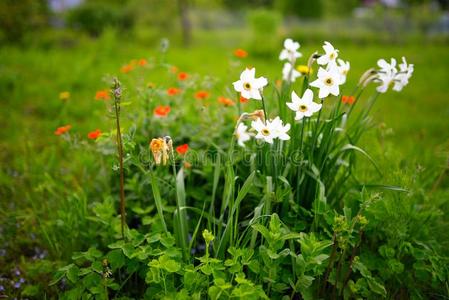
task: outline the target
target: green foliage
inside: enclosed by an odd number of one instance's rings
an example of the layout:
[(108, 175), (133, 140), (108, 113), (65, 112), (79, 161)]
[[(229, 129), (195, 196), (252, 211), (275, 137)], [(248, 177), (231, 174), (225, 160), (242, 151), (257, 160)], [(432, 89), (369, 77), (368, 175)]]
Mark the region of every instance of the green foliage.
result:
[(123, 9), (119, 5), (104, 1), (87, 1), (67, 12), (66, 21), (68, 25), (76, 29), (78, 29), (88, 33), (93, 36), (99, 36), (107, 27), (115, 27), (121, 29), (129, 29), (132, 20), (127, 15), (123, 13)]
[(290, 16), (297, 16), (301, 18), (313, 19), (317, 19), (323, 17), (324, 6), (323, 2), (330, 2), (328, 1), (319, 0), (309, 1), (283, 0), (275, 0), (274, 3), (275, 8), (280, 11), (283, 15)]
[(15, 42), (20, 42), (26, 33), (32, 30), (34, 31), (39, 29), (48, 25), (49, 18), (50, 14), (48, 6), (48, 1), (42, 0), (26, 0), (22, 1), (8, 0), (0, 2), (0, 41)]
[(261, 9), (256, 9), (251, 11), (248, 15), (248, 19), (250, 26), (252, 35), (251, 39), (251, 43), (249, 45), (249, 50), (256, 55), (266, 56), (274, 52), (277, 48), (279, 43), (278, 32), (281, 20), (281, 16), (277, 13), (269, 10)]

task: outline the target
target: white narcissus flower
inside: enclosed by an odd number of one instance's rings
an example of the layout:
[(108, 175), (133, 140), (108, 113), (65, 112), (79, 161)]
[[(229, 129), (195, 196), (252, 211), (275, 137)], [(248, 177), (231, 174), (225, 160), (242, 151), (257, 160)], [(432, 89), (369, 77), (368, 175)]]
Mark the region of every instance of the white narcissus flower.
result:
[(402, 62), (399, 66), (399, 71), (397, 75), (396, 74), (395, 84), (393, 88), (393, 90), (398, 91), (402, 91), (403, 87), (407, 85), (414, 71), (414, 65), (412, 64), (407, 64), (405, 57), (402, 57)]
[(344, 84), (346, 82), (347, 74), (348, 73), (350, 69), (350, 65), (349, 61), (345, 61), (341, 59), (339, 59), (337, 60), (338, 64), (337, 66), (339, 71), (341, 80), (340, 79), (340, 84)]
[(293, 63), (297, 60), (295, 59), (302, 57), (301, 53), (297, 51), (300, 47), (300, 44), (288, 38), (284, 42), (284, 48), (281, 52), (279, 56), (279, 58), (282, 62), (282, 60), (287, 60), (292, 63)]
[(275, 118), (275, 119), (270, 122), (272, 129), (273, 132), (275, 137), (280, 139), (281, 140), (289, 140), (290, 138), (290, 136), (286, 133), (290, 130), (290, 126), (291, 127), (289, 123), (286, 123), (284, 126), (282, 120), (278, 117)]
[(246, 68), (240, 75), (240, 80), (233, 83), (234, 88), (236, 91), (241, 93), (241, 96), (247, 99), (251, 99), (262, 100), (261, 91), (268, 83), (267, 79), (264, 77), (255, 78), (255, 68), (250, 69)]
[(293, 101), (285, 104), (293, 111), (296, 112), (295, 120), (300, 120), (304, 117), (310, 117), (317, 112), (322, 108), (322, 104), (320, 104), (313, 102), (313, 94), (312, 90), (308, 89), (304, 92), (303, 98), (300, 98), (293, 90), (291, 96)]
[(245, 145), (244, 143), (249, 140), (250, 140), (251, 136), (250, 135), (247, 131), (248, 127), (242, 123), (239, 123), (239, 124), (235, 132), (235, 135), (237, 139), (238, 143), (239, 146), (244, 147), (245, 147)]
[(329, 68), (329, 70), (326, 70), (320, 67), (318, 71), (318, 78), (310, 84), (310, 86), (319, 88), (319, 93), (318, 97), (322, 99), (326, 97), (330, 94), (337, 96), (339, 95), (340, 74), (337, 68)]
[(320, 65), (326, 65), (331, 64), (331, 65), (336, 63), (336, 60), (338, 56), (338, 50), (333, 47), (333, 45), (326, 41), (325, 40), (323, 47), (325, 54), (321, 56), (317, 59), (317, 63)]
[(377, 63), (380, 68), (380, 72), (383, 73), (397, 73), (396, 64), (396, 60), (393, 58), (391, 58), (391, 62), (389, 63), (384, 59), (379, 59)]
[(251, 126), (253, 129), (257, 131), (257, 133), (255, 137), (257, 139), (261, 139), (268, 143), (272, 144), (275, 137), (276, 132), (272, 129), (272, 124), (268, 121), (264, 123), (260, 118), (258, 120), (252, 121)]
[(301, 73), (297, 71), (291, 63), (287, 62), (286, 62), (283, 67), (282, 73), (283, 75), (283, 80), (284, 80), (291, 83), (294, 82), (295, 82), (296, 79), (302, 75)]
[(385, 59), (379, 59), (377, 63), (380, 69), (378, 72), (377, 80), (382, 84), (375, 89), (381, 93), (385, 93), (391, 86), (394, 91), (402, 91), (403, 87), (407, 85), (409, 80), (413, 73), (414, 69), (413, 63), (408, 65), (404, 57), (402, 57), (402, 62), (399, 66), (399, 72), (396, 67), (397, 63), (395, 59), (392, 57), (389, 64)]
[(381, 93), (385, 93), (388, 89), (390, 87), (395, 84), (395, 75), (397, 74), (390, 72), (386, 73), (379, 73), (378, 76), (379, 81), (380, 79), (381, 85), (376, 88), (377, 91)]

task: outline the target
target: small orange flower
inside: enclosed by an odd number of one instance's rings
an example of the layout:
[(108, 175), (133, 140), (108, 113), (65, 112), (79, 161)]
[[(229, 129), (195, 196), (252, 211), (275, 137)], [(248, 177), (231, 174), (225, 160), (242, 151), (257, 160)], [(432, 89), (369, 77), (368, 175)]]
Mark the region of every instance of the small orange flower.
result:
[(59, 99), (65, 101), (70, 99), (70, 92), (66, 91), (62, 92), (59, 95)]
[(169, 113), (171, 109), (170, 106), (166, 106), (160, 105), (161, 106), (157, 106), (154, 110), (154, 115), (158, 117), (166, 117)]
[(96, 92), (95, 99), (98, 100), (109, 100), (110, 98), (110, 96), (108, 90), (100, 90)]
[(248, 99), (243, 97), (244, 96), (240, 96), (240, 100), (239, 98), (240, 103), (247, 103), (249, 100)]
[(170, 68), (170, 72), (171, 72), (175, 74), (178, 72), (178, 68), (175, 66), (171, 66)]
[(354, 104), (355, 100), (355, 97), (353, 96), (349, 96), (346, 95), (342, 96), (342, 100), (341, 98), (342, 103), (351, 105)]
[(196, 92), (195, 97), (196, 98), (200, 100), (203, 100), (208, 98), (209, 97), (209, 93), (206, 91), (203, 90)]
[(54, 134), (59, 136), (60, 135), (61, 135), (67, 132), (71, 129), (72, 126), (68, 124), (68, 125), (63, 126), (59, 127), (55, 130)]
[(182, 81), (187, 79), (188, 78), (188, 74), (184, 72), (180, 72), (178, 75), (178, 79)]
[(231, 106), (235, 105), (234, 101), (228, 98), (224, 97), (218, 97), (218, 102), (224, 105), (225, 106)]
[(176, 150), (179, 155), (183, 155), (187, 152), (189, 147), (188, 144), (184, 144), (179, 146), (178, 147), (177, 145)]
[(102, 134), (101, 130), (99, 129), (94, 130), (96, 131), (89, 132), (87, 136), (88, 136), (89, 139), (95, 140), (101, 136)]
[(178, 94), (182, 91), (179, 88), (171, 87), (167, 89), (167, 93), (168, 95), (173, 96)]
[(145, 59), (141, 59), (138, 61), (138, 65), (140, 66), (144, 66), (148, 64), (148, 61)]
[(244, 58), (248, 56), (247, 50), (246, 52), (245, 50), (238, 48), (240, 49), (236, 49), (234, 52), (234, 56), (238, 57), (239, 58)]
[(134, 67), (132, 66), (134, 65), (128, 64), (121, 67), (121, 72), (126, 74), (127, 73), (128, 73), (133, 70)]

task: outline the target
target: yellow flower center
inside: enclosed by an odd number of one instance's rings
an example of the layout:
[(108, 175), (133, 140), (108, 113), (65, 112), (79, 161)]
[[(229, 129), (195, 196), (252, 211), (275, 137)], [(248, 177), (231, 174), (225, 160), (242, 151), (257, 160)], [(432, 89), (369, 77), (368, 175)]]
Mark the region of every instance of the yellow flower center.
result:
[(333, 51), (329, 56), (330, 60), (336, 59), (335, 58), (335, 54)]
[(305, 105), (300, 105), (299, 107), (299, 111), (302, 112), (308, 111), (307, 110), (307, 106)]
[(330, 77), (324, 80), (324, 81), (326, 85), (331, 86), (333, 83), (332, 77), (331, 79)]
[(247, 82), (246, 83), (245, 82), (243, 86), (245, 90), (250, 90), (251, 88), (251, 84)]
[(263, 134), (261, 135), (268, 136), (270, 135), (270, 133), (269, 129), (265, 128), (264, 129), (263, 128), (261, 132)]

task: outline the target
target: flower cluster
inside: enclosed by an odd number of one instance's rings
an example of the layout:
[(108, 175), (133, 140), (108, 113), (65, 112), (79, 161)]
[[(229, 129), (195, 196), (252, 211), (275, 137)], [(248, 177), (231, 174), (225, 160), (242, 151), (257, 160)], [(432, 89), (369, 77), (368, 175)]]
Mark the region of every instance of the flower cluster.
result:
[(381, 93), (385, 93), (391, 86), (394, 91), (399, 92), (407, 85), (414, 71), (414, 64), (408, 64), (405, 58), (406, 57), (402, 57), (402, 62), (399, 66), (399, 71), (396, 66), (397, 62), (393, 57), (389, 63), (383, 59), (378, 60), (377, 64), (380, 68), (377, 72), (377, 77), (374, 79), (382, 84), (377, 87), (377, 91)]
[(337, 60), (339, 50), (335, 49), (329, 42), (325, 42), (323, 46), (323, 50), (325, 51), (325, 54), (318, 56), (317, 62), (320, 66), (317, 74), (318, 78), (314, 81), (310, 83), (310, 86), (315, 87), (319, 89), (318, 98), (323, 99), (327, 97), (331, 94), (335, 96), (338, 96), (340, 92), (339, 86), (345, 83), (347, 74), (350, 68), (350, 64), (340, 59)]
[(283, 80), (289, 82), (293, 82), (303, 74), (295, 69), (295, 63), (298, 58), (302, 57), (302, 54), (298, 50), (300, 47), (300, 43), (296, 42), (291, 39), (286, 39), (284, 42), (284, 48), (279, 55), (279, 59), (282, 61), (287, 60), (284, 64), (282, 72), (283, 76)]
[[(251, 126), (252, 131), (256, 131), (255, 138), (266, 142), (272, 144), (274, 139), (287, 140), (291, 138), (287, 133), (290, 129), (290, 124), (283, 124), (283, 121), (278, 117), (272, 120), (266, 120), (265, 112), (259, 110), (251, 114), (245, 113), (241, 116), (234, 134), (237, 139), (238, 145), (244, 147), (246, 141), (250, 140), (252, 134), (248, 130), (248, 126), (242, 123), (240, 123), (246, 119), (252, 119)], [(255, 78), (255, 68), (250, 69), (245, 69), (240, 76), (240, 80), (233, 83), (235, 90), (241, 93), (241, 96), (247, 99), (263, 100), (262, 101), (264, 107), (263, 93), (263, 89), (268, 83), (267, 79), (264, 77)]]

